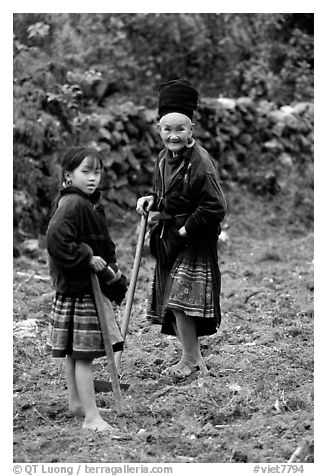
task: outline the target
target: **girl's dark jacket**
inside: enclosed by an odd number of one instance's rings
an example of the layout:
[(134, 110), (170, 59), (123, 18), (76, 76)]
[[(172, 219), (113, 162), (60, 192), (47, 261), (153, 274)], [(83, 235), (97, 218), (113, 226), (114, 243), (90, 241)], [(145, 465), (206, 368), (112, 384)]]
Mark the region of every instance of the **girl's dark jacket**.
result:
[[(90, 260), (93, 255), (102, 257), (110, 267), (117, 271), (115, 245), (108, 232), (103, 207), (99, 202), (100, 192), (96, 191), (89, 197), (77, 188), (71, 186), (60, 190), (56, 208), (48, 227), (46, 235), (46, 243), (49, 255), (49, 264), (52, 283), (56, 291), (66, 296), (74, 296), (91, 293), (90, 272), (91, 274)], [(101, 278), (101, 272), (98, 276), (102, 290), (108, 298), (120, 303), (126, 291), (126, 277), (108, 287)]]
[[(170, 157), (170, 152), (165, 148), (159, 155), (155, 172), (155, 185), (153, 194), (155, 199), (152, 210), (161, 212), (153, 219), (159, 221), (153, 230), (150, 245), (152, 253), (156, 258), (160, 258), (161, 263), (172, 264), (181, 248), (187, 243), (193, 242), (217, 241), (221, 230), (220, 224), (226, 213), (227, 208), (225, 199), (219, 183), (218, 174), (213, 160), (207, 151), (196, 143), (191, 148), (185, 149), (181, 157), (181, 166), (166, 190), (164, 183), (164, 160)], [(178, 230), (184, 225), (187, 233), (186, 238), (179, 237)]]

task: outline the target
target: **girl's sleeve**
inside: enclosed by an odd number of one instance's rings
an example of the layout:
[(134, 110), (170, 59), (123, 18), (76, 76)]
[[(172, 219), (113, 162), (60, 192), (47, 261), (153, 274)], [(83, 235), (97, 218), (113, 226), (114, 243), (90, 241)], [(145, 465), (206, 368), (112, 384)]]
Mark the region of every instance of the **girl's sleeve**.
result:
[(92, 248), (85, 243), (78, 241), (79, 227), (77, 222), (78, 218), (76, 207), (69, 209), (63, 207), (62, 209), (58, 208), (49, 225), (46, 236), (46, 243), (49, 254), (55, 262), (64, 268), (71, 269), (78, 268), (89, 268), (90, 260), (93, 254)]
[(198, 197), (197, 206), (194, 212), (190, 215), (186, 221), (185, 226), (188, 235), (197, 234), (200, 232), (211, 231), (220, 231), (220, 224), (226, 214), (227, 208), (226, 202), (217, 178), (213, 173), (202, 173), (197, 179), (192, 188), (192, 195)]

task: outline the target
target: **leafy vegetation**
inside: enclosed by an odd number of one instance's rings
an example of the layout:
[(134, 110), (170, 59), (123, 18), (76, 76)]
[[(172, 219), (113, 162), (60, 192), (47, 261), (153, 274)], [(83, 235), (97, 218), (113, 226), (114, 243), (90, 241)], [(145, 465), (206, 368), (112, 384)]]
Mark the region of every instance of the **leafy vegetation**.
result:
[[(235, 184), (244, 185), (255, 193), (265, 195), (282, 193), (295, 208), (295, 215), (306, 223), (312, 222), (313, 183), (313, 112), (311, 103), (313, 98), (313, 14), (142, 14), (68, 14), (14, 14), (14, 202), (15, 236), (18, 240), (43, 234), (49, 218), (50, 205), (58, 187), (59, 161), (63, 148), (82, 143), (92, 145), (100, 151), (104, 159), (106, 172), (102, 185), (110, 217), (115, 219), (122, 209), (133, 207), (137, 196), (151, 186), (154, 160), (161, 145), (155, 129), (157, 88), (161, 81), (173, 76), (187, 77), (200, 90), (202, 99), (197, 120), (198, 140), (210, 151), (218, 162), (222, 178), (227, 190)], [(238, 98), (225, 102), (222, 98)], [(284, 105), (291, 105), (292, 109), (285, 110)]]

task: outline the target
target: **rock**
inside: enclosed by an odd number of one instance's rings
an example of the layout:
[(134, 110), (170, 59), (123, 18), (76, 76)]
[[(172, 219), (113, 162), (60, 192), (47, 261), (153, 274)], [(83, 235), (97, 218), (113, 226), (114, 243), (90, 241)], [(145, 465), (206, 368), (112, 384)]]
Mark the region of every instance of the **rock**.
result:
[(307, 282), (306, 286), (308, 290), (313, 291), (314, 289), (314, 282), (313, 280), (308, 282)]
[(252, 107), (254, 106), (254, 102), (251, 98), (247, 97), (238, 97), (240, 98), (236, 99), (236, 104), (248, 107)]
[(294, 113), (294, 109), (293, 107), (289, 105), (285, 105), (280, 108), (281, 111), (286, 114), (290, 114)]
[(287, 168), (291, 169), (293, 165), (293, 163), (292, 159), (290, 155), (284, 152), (280, 154), (278, 158), (281, 165)]
[(228, 109), (235, 109), (236, 104), (236, 100), (235, 99), (227, 98), (219, 98), (217, 100), (218, 102), (223, 108)]
[(283, 149), (283, 148), (282, 144), (275, 139), (272, 139), (272, 140), (264, 142), (263, 146), (264, 146), (265, 149), (276, 151), (282, 151)]
[(234, 393), (237, 393), (241, 391), (242, 389), (242, 387), (240, 385), (236, 384), (232, 384), (227, 388), (230, 390)]
[(247, 453), (246, 455), (245, 453), (238, 451), (234, 451), (232, 456), (232, 460), (236, 462), (247, 463), (248, 459)]
[(19, 248), (15, 243), (13, 246), (13, 257), (16, 258), (17, 258), (21, 256), (21, 253)]
[(148, 431), (146, 429), (142, 428), (137, 432), (137, 436), (139, 439), (146, 440), (147, 440), (147, 439), (150, 435)]
[(218, 241), (218, 248), (220, 248), (224, 247), (229, 248), (231, 244), (231, 240), (228, 234), (225, 230), (222, 230), (219, 236)]
[(22, 253), (34, 258), (40, 256), (41, 253), (42, 255), (42, 251), (40, 247), (38, 239), (27, 239), (22, 243), (21, 248)]
[(154, 364), (157, 365), (159, 365), (163, 363), (164, 362), (163, 359), (158, 358), (154, 360)]
[(17, 324), (14, 329), (14, 333), (15, 337), (21, 338), (28, 337), (36, 337), (38, 331), (38, 327), (37, 325), (38, 321), (34, 318), (30, 318), (30, 319), (23, 320), (17, 323)]
[(307, 421), (306, 420), (303, 424), (304, 429), (309, 430), (311, 427), (311, 423)]
[(198, 435), (199, 436), (216, 436), (219, 434), (219, 430), (212, 425), (212, 423), (208, 422), (199, 430)]
[(273, 120), (275, 122), (284, 122), (286, 115), (287, 117), (287, 112), (281, 110), (277, 110), (269, 113), (269, 118)]
[(313, 108), (312, 107), (311, 103), (305, 102), (301, 102), (293, 106), (293, 112), (296, 114), (301, 114), (305, 112), (311, 108)]
[(51, 291), (47, 293), (43, 293), (42, 295), (38, 296), (35, 297), (35, 301), (36, 301), (40, 304), (47, 304), (51, 303), (55, 294), (55, 291)]

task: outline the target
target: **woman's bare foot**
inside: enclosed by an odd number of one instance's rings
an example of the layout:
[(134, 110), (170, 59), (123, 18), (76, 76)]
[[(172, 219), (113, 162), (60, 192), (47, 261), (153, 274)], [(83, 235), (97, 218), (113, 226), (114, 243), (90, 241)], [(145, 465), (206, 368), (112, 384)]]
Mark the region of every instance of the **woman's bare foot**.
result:
[(191, 362), (183, 359), (164, 371), (164, 374), (182, 379), (187, 377), (198, 370), (197, 366)]
[(112, 431), (113, 427), (106, 422), (106, 421), (102, 419), (100, 415), (90, 420), (85, 419), (85, 420), (82, 426), (83, 429), (87, 429), (94, 430), (102, 432), (108, 431)]
[(202, 375), (209, 373), (207, 366), (202, 358), (199, 360), (194, 362), (190, 360), (183, 357), (180, 361), (164, 371), (165, 375), (173, 376), (182, 379), (187, 377), (196, 372), (200, 372)]
[(209, 371), (203, 359), (199, 360), (200, 361), (195, 362), (195, 365), (202, 374), (207, 374)]

